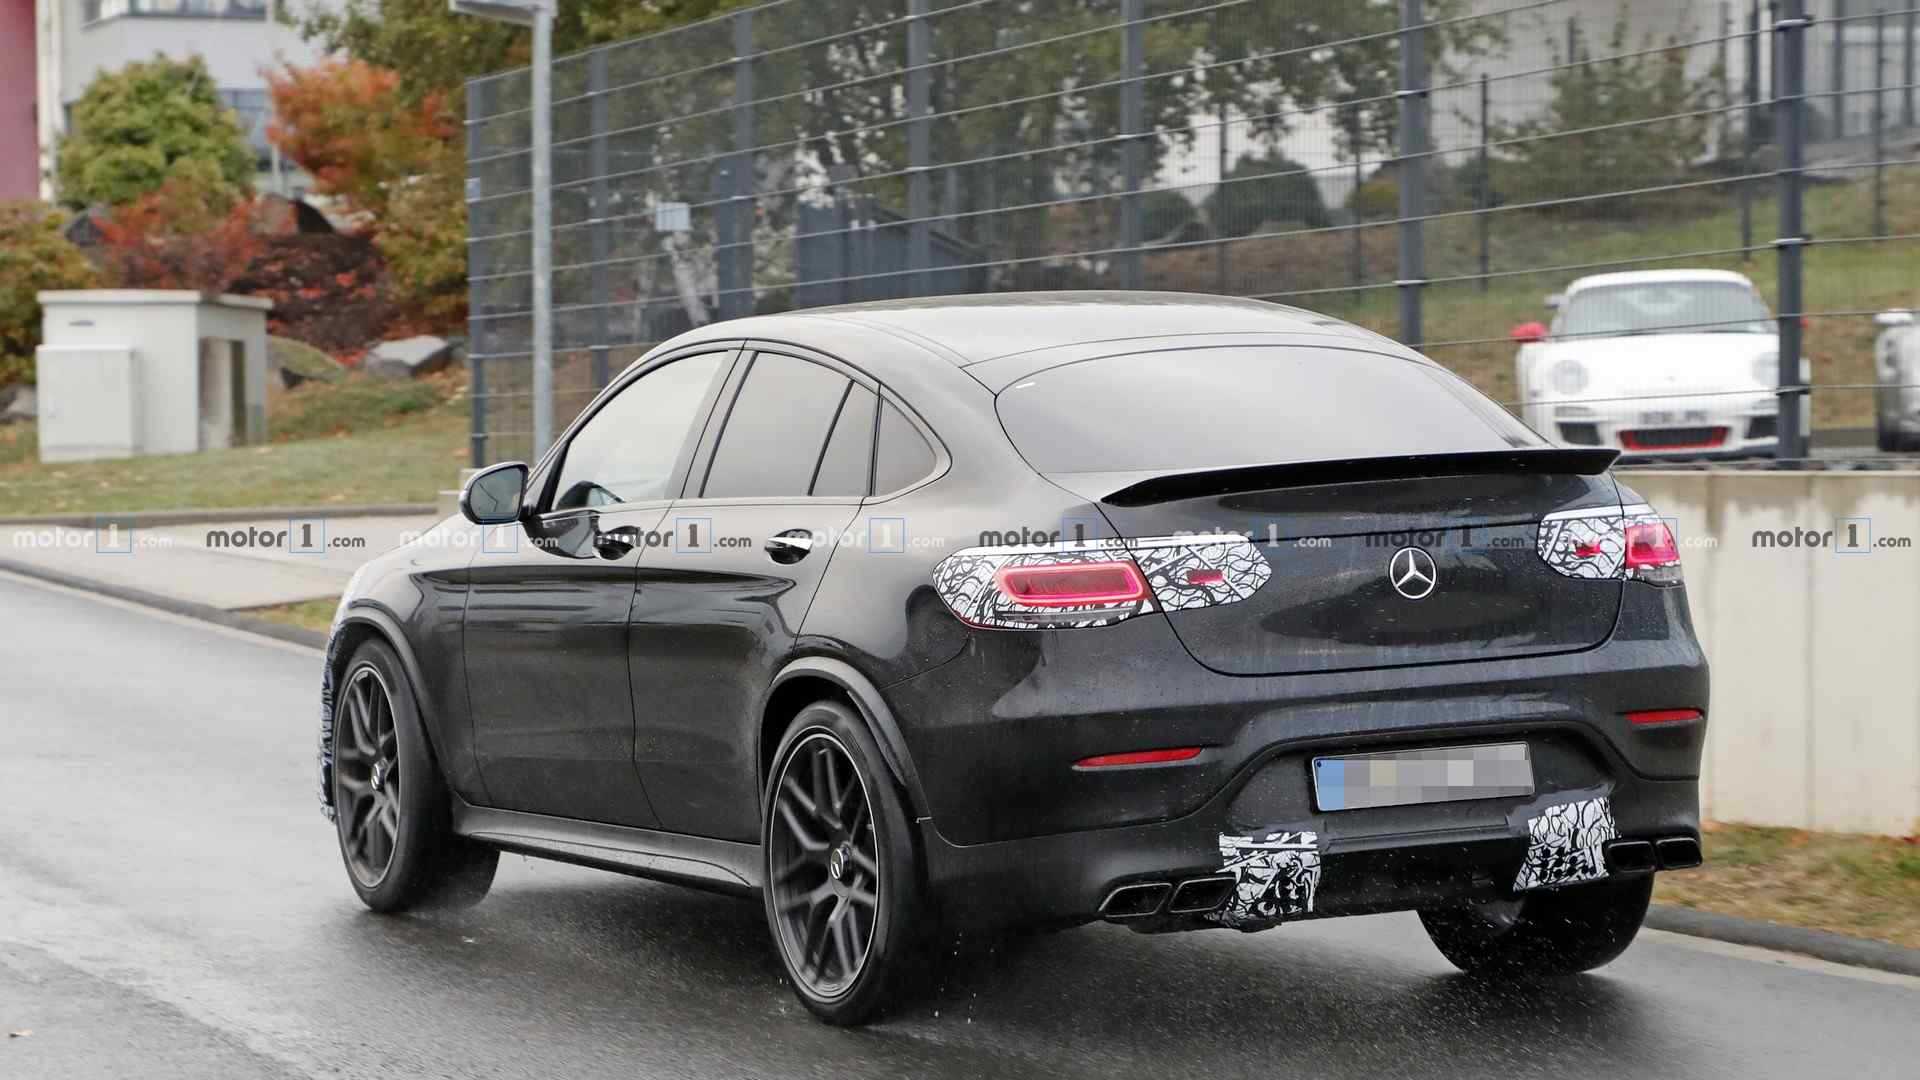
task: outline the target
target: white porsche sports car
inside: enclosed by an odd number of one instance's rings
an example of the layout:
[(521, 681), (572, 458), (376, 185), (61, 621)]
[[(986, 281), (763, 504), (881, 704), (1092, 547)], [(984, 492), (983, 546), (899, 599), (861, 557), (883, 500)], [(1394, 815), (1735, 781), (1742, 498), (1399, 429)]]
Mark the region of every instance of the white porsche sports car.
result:
[(1778, 329), (1766, 304), (1746, 277), (1733, 272), (1702, 269), (1611, 273), (1580, 278), (1547, 302), (1554, 312), (1550, 326), (1536, 322), (1515, 326), (1511, 336), (1517, 342), (1516, 383), (1524, 421), (1544, 435), (1566, 445), (1614, 447), (1630, 458), (1771, 456), (1777, 452)]
[(1912, 310), (1899, 309), (1881, 312), (1875, 322), (1881, 329), (1875, 344), (1877, 389), (1876, 396), (1876, 443), (1882, 451), (1903, 452), (1920, 449), (1920, 324)]

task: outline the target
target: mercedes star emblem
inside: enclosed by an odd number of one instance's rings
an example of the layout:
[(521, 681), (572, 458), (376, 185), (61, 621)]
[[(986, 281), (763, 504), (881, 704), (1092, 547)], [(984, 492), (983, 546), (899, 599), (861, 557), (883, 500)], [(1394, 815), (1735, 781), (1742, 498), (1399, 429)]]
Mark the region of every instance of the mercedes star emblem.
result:
[(1402, 596), (1412, 600), (1422, 599), (1432, 592), (1437, 583), (1437, 574), (1433, 559), (1426, 551), (1417, 547), (1405, 547), (1396, 552), (1389, 561), (1388, 577), (1391, 584)]

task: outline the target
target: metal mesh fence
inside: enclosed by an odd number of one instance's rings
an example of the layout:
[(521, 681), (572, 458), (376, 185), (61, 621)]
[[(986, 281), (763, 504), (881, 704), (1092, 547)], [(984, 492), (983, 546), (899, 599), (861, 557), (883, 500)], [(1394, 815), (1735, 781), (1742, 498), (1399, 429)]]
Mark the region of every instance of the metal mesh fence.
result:
[[(1891, 414), (1920, 426), (1914, 368), (1875, 357), (1885, 311), (1913, 304), (1920, 179), (1913, 0), (1870, 9), (1864, 0), (1702, 0), (781, 0), (558, 60), (553, 70), (553, 340), (556, 430), (633, 357), (690, 326), (751, 313), (884, 298), (1017, 289), (1145, 288), (1238, 294), (1323, 310), (1422, 347), (1552, 437), (1667, 452), (1779, 448), (1779, 457), (1862, 458)], [(518, 70), (468, 84), (471, 323), (475, 463), (527, 455), (531, 447), (530, 80)], [(1735, 278), (1578, 279), (1645, 270), (1730, 271)]]

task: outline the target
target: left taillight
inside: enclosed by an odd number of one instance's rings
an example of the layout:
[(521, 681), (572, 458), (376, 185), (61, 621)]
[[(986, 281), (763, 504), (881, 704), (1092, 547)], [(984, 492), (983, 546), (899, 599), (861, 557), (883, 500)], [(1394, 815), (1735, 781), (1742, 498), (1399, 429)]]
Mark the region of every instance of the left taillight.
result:
[(1011, 603), (1032, 607), (1068, 607), (1136, 604), (1148, 597), (1147, 585), (1138, 568), (1128, 559), (1102, 562), (1068, 563), (1045, 563), (1002, 567), (996, 574), (995, 583), (1002, 596)]

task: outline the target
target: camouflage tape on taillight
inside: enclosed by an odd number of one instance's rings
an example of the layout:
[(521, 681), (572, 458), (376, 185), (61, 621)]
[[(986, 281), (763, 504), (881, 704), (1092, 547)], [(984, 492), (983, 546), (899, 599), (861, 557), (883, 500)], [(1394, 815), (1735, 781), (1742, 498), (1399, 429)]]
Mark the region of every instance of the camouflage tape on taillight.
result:
[[(976, 627), (1006, 629), (1095, 628), (1157, 610), (1183, 610), (1238, 602), (1254, 594), (1273, 573), (1264, 555), (1248, 538), (1235, 534), (1196, 535), (966, 548), (949, 555), (934, 568), (933, 581), (937, 593), (959, 619)], [(1002, 570), (1017, 567), (1109, 562), (1129, 558), (1142, 571), (1150, 593), (1142, 600), (1111, 604), (1033, 606), (1010, 597), (995, 584)]]
[(1625, 579), (1629, 576), (1626, 566), (1626, 530), (1629, 525), (1664, 521), (1651, 506), (1643, 503), (1620, 507), (1604, 507), (1558, 512), (1544, 516), (1539, 523), (1536, 536), (1536, 549), (1540, 558), (1557, 572), (1567, 577), (1592, 580)]

